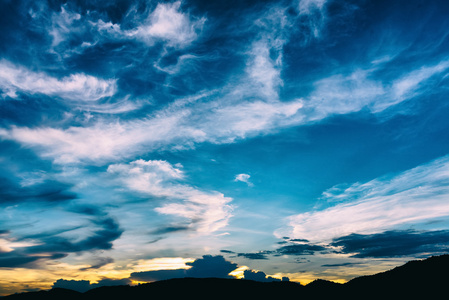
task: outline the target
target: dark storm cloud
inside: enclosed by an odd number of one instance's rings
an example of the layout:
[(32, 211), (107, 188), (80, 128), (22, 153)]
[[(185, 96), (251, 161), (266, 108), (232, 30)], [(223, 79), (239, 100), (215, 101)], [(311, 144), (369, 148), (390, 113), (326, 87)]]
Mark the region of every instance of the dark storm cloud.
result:
[(102, 220), (96, 220), (92, 222), (98, 226), (102, 228), (93, 234), (93, 235), (78, 243), (78, 246), (82, 251), (94, 249), (98, 249), (107, 250), (112, 248), (112, 242), (120, 237), (123, 232), (118, 223), (114, 219), (110, 218), (106, 218)]
[(12, 181), (10, 178), (0, 177), (0, 203), (5, 204), (14, 204), (24, 202), (32, 202), (59, 203), (59, 202), (72, 200), (77, 198), (76, 194), (70, 191), (72, 185), (53, 180), (49, 180), (28, 186), (21, 186), (17, 183)]
[[(65, 237), (59, 235), (63, 233), (72, 231), (76, 229), (82, 230), (85, 227), (80, 226), (69, 228), (65, 228), (58, 230), (25, 236), (20, 239), (13, 239), (14, 242), (25, 242), (33, 241), (36, 245), (21, 247), (13, 251), (4, 253), (0, 253), (0, 267), (23, 267), (34, 268), (40, 261), (61, 259), (71, 253), (77, 253), (94, 250), (108, 250), (112, 248), (112, 243), (121, 236), (123, 231), (117, 222), (112, 217), (104, 216), (97, 219), (91, 220), (92, 232), (90, 235), (78, 241)], [(97, 262), (87, 269), (99, 268), (106, 264), (114, 262), (112, 258), (100, 258)]]
[(328, 248), (319, 245), (309, 244), (296, 244), (292, 245), (289, 245), (281, 247), (276, 250), (277, 253), (283, 255), (313, 255), (315, 252), (328, 250), (326, 249)]
[(142, 281), (150, 281), (148, 282), (155, 281), (164, 280), (176, 278), (179, 278), (190, 277), (186, 275), (186, 270), (184, 269), (176, 269), (174, 270), (160, 270), (150, 271), (136, 272), (132, 273), (130, 278), (133, 280)]
[(14, 268), (18, 267), (27, 268), (32, 268), (36, 267), (36, 263), (39, 261), (48, 260), (55, 260), (63, 258), (67, 256), (66, 254), (62, 253), (54, 253), (50, 255), (34, 255), (30, 256), (26, 254), (22, 253), (22, 251), (11, 251), (13, 252), (0, 253), (0, 268)]
[[(302, 239), (294, 239), (284, 238), (286, 240), (276, 243), (281, 245), (288, 244), (277, 249), (273, 251), (269, 250), (263, 250), (258, 252), (238, 253), (237, 254), (238, 257), (242, 257), (253, 260), (264, 260), (269, 259), (269, 255), (277, 256), (286, 255), (298, 255), (296, 256), (305, 255), (312, 255), (316, 252), (330, 251), (326, 246), (317, 245), (309, 243), (304, 243), (308, 240)], [(224, 253), (236, 253), (229, 250), (220, 250)], [(296, 242), (301, 242), (301, 244), (297, 244)], [(285, 241), (288, 239), (289, 242)]]
[(130, 279), (114, 279), (104, 278), (96, 283), (92, 283), (88, 280), (71, 280), (59, 279), (53, 283), (53, 288), (62, 288), (74, 290), (82, 293), (94, 288), (105, 286), (111, 286), (126, 285), (130, 284)]
[(206, 277), (227, 278), (229, 277), (228, 274), (229, 273), (237, 268), (237, 264), (230, 262), (225, 260), (223, 256), (219, 255), (215, 256), (208, 255), (204, 255), (202, 259), (197, 259), (193, 262), (187, 263), (185, 264), (191, 266), (191, 268), (187, 270), (188, 277), (193, 277), (202, 278)]
[(218, 256), (204, 255), (203, 257), (185, 265), (192, 266), (188, 269), (162, 270), (139, 272), (132, 273), (130, 279), (141, 281), (154, 281), (175, 278), (191, 277), (200, 278), (206, 278), (210, 277), (219, 278), (232, 278), (228, 274), (237, 268), (237, 264), (225, 260), (223, 256), (217, 255)]
[(94, 231), (91, 235), (77, 242), (73, 242), (67, 238), (51, 236), (42, 238), (44, 245), (35, 246), (27, 248), (29, 252), (46, 252), (55, 250), (59, 252), (79, 252), (91, 250), (107, 250), (112, 248), (112, 242), (120, 237), (123, 231), (115, 220), (109, 217), (98, 220), (91, 220), (92, 224), (96, 225), (98, 229)]
[(269, 276), (268, 276), (263, 272), (261, 271), (245, 270), (243, 279), (256, 281), (263, 282), (272, 282), (289, 281), (289, 278), (287, 277), (283, 277), (282, 280), (280, 279)]
[(234, 251), (228, 250), (220, 250), (221, 253), (225, 253), (230, 254), (236, 253)]
[(306, 239), (291, 239), (288, 241), (293, 242), (298, 242), (307, 243), (310, 241)]
[(242, 257), (244, 257), (248, 259), (255, 260), (264, 260), (268, 259), (267, 255), (273, 253), (273, 251), (260, 251), (262, 252), (250, 253), (238, 253), (237, 256)]
[(62, 288), (74, 290), (80, 292), (85, 292), (91, 289), (90, 282), (91, 281), (85, 280), (70, 280), (58, 279), (55, 283), (54, 281), (52, 288)]
[(364, 263), (355, 263), (347, 262), (347, 263), (331, 264), (324, 264), (320, 266), (323, 267), (332, 268), (336, 267), (334, 268), (342, 267), (351, 266), (363, 264)]
[(99, 257), (101, 258), (97, 258), (95, 263), (89, 267), (80, 269), (82, 271), (88, 270), (91, 269), (98, 269), (106, 265), (114, 262), (114, 259), (110, 257)]
[(157, 228), (151, 231), (150, 234), (157, 235), (171, 233), (182, 231), (186, 231), (191, 229), (189, 226), (181, 225), (177, 226), (165, 226)]
[(449, 230), (432, 231), (400, 230), (388, 231), (381, 233), (364, 235), (360, 234), (353, 234), (335, 239), (331, 244), (333, 246), (342, 247), (341, 252), (347, 254), (354, 254), (351, 256), (360, 258), (373, 257), (385, 257), (418, 256), (421, 254), (438, 253), (446, 253), (449, 249)]

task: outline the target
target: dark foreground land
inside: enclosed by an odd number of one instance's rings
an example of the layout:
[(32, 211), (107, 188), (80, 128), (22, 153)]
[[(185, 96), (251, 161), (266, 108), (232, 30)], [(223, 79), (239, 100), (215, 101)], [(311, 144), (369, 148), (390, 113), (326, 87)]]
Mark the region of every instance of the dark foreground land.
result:
[(96, 288), (84, 293), (59, 288), (48, 291), (32, 292), (12, 295), (1, 298), (2, 300), (43, 299), (60, 299), (64, 300), (75, 299), (171, 299), (223, 299), (227, 298), (242, 299), (323, 299), (329, 298), (336, 299), (448, 299), (449, 279), (449, 255), (431, 257), (421, 261), (412, 261), (388, 271), (374, 275), (358, 277), (344, 284), (339, 284), (323, 280), (317, 280), (305, 286), (292, 282), (276, 282), (264, 283), (247, 280), (208, 278), (193, 278), (173, 279), (135, 286), (116, 286)]

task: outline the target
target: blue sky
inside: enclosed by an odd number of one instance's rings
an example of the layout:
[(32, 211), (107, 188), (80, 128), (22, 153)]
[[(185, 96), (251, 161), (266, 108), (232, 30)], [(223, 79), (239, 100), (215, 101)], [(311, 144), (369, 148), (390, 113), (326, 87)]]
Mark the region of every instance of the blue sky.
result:
[(356, 276), (383, 271), (411, 259), (446, 253), (449, 246), (449, 108), (447, 101), (449, 82), (449, 5), (444, 1), (358, 1), (318, 0), (274, 1), (99, 1), (2, 1), (0, 11), (0, 204), (0, 290), (2, 294), (55, 286), (77, 287), (82, 290), (101, 285), (146, 282), (167, 278), (189, 276), (241, 277), (262, 280), (288, 279), (305, 283), (317, 278), (344, 282)]

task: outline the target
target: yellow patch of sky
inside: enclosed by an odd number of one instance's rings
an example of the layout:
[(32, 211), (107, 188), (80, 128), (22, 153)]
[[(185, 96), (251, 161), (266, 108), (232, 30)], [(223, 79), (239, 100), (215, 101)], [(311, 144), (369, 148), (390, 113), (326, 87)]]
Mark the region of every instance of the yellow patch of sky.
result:
[(244, 276), (244, 271), (249, 269), (249, 267), (247, 266), (241, 266), (236, 269), (228, 274), (238, 279), (242, 279)]
[[(99, 268), (89, 269), (90, 265), (83, 264), (75, 265), (59, 262), (50, 262), (38, 269), (15, 268), (5, 269), (0, 269), (1, 287), (0, 296), (20, 292), (29, 287), (45, 290), (51, 289), (54, 282), (59, 279), (72, 280), (89, 280), (91, 284), (96, 283), (103, 278), (118, 279), (129, 278), (132, 272), (136, 272), (175, 269), (187, 269), (192, 267), (185, 264), (188, 262), (193, 262), (194, 258), (170, 257), (164, 258), (157, 258), (146, 260), (139, 260), (136, 264), (128, 265), (124, 268), (119, 268), (114, 264), (108, 264)], [(132, 281), (132, 285), (145, 282)]]

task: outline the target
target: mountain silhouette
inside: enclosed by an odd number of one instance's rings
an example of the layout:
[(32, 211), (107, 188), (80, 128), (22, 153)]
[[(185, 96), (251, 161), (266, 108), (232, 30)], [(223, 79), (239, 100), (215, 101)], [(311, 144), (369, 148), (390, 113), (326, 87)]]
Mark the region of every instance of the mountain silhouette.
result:
[(357, 277), (344, 284), (340, 284), (320, 279), (314, 281), (305, 286), (292, 282), (260, 282), (248, 280), (234, 279), (204, 278), (181, 278), (166, 280), (135, 286), (106, 286), (93, 289), (83, 293), (65, 289), (57, 288), (47, 291), (31, 292), (11, 295), (2, 298), (2, 300), (20, 300), (61, 299), (65, 300), (74, 299), (148, 299), (162, 296), (166, 299), (190, 298), (199, 299), (228, 298), (228, 297), (239, 298), (250, 297), (254, 299), (292, 298), (299, 299), (306, 297), (312, 299), (324, 299), (332, 297), (334, 299), (436, 299), (446, 294), (446, 288), (449, 278), (449, 255), (441, 255), (418, 261), (412, 261), (388, 271), (368, 276)]

